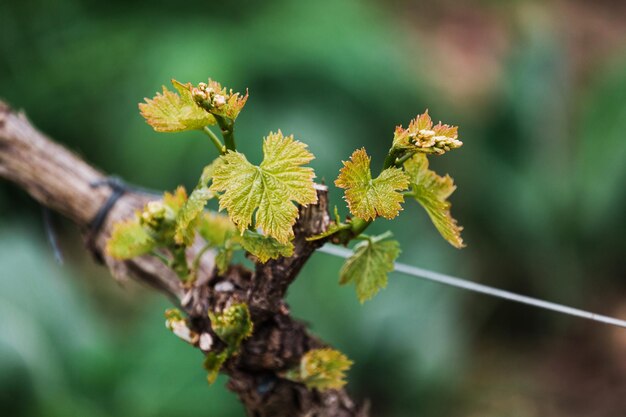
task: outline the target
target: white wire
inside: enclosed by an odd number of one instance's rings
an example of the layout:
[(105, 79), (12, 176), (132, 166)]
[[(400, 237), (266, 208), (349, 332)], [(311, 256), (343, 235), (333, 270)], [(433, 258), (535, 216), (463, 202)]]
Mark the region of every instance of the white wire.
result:
[[(489, 295), (498, 298), (533, 306), (542, 309), (549, 310), (572, 316), (578, 317), (619, 327), (626, 328), (626, 321), (611, 317), (563, 305), (526, 296), (484, 285), (475, 283), (464, 279), (396, 262), (394, 270), (407, 275), (432, 281), (459, 288), (478, 293)], [(319, 249), (320, 252), (343, 258), (347, 258), (353, 254), (353, 250), (328, 244)]]

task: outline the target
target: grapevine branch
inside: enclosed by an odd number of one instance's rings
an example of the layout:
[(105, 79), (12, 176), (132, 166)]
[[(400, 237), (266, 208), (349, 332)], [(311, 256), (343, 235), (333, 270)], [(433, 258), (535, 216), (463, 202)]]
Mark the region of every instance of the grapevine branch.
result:
[[(198, 333), (212, 333), (207, 313), (233, 302), (247, 302), (254, 322), (254, 334), (242, 344), (240, 353), (228, 361), (222, 370), (229, 376), (228, 387), (238, 395), (250, 417), (295, 417), (299, 416), (338, 417), (365, 417), (369, 414), (366, 406), (358, 406), (343, 389), (326, 391), (308, 390), (303, 385), (280, 378), (280, 373), (298, 364), (303, 354), (312, 349), (322, 347), (326, 344), (309, 333), (306, 326), (292, 317), (284, 300), (287, 289), (305, 263), (322, 241), (307, 242), (304, 237), (324, 232), (330, 223), (326, 187), (317, 186), (318, 203), (300, 209), (300, 217), (294, 228), (294, 256), (258, 264), (253, 272), (236, 265), (220, 276), (214, 268), (214, 253), (210, 251), (203, 255), (199, 265), (198, 278), (191, 288), (185, 288), (174, 272), (154, 257), (144, 256), (125, 261), (114, 260), (105, 253), (106, 242), (115, 223), (131, 217), (146, 204), (150, 196), (131, 190), (124, 193), (111, 209), (101, 227), (94, 232), (90, 225), (113, 191), (110, 187), (93, 187), (106, 181), (107, 177), (65, 148), (49, 139), (32, 126), (23, 113), (16, 112), (0, 100), (0, 177), (16, 184), (41, 204), (66, 216), (78, 226), (96, 259), (101, 260), (116, 279), (133, 279), (153, 287), (166, 295), (188, 315), (193, 330)], [(204, 245), (199, 241), (190, 248), (188, 255), (192, 260)]]

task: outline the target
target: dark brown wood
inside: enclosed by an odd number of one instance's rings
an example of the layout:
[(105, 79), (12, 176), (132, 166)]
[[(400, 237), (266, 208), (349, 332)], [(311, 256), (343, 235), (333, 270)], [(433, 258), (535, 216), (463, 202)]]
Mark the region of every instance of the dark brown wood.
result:
[[(82, 230), (95, 257), (103, 262), (118, 280), (133, 279), (149, 285), (162, 292), (187, 313), (192, 329), (199, 333), (212, 333), (207, 314), (209, 310), (216, 311), (235, 301), (246, 301), (250, 305), (255, 328), (253, 335), (244, 342), (240, 354), (228, 361), (223, 370), (230, 376), (228, 387), (238, 395), (250, 417), (365, 417), (369, 414), (366, 406), (358, 406), (344, 390), (330, 390), (323, 393), (280, 378), (281, 372), (298, 364), (301, 357), (308, 350), (326, 345), (309, 333), (305, 325), (291, 317), (284, 301), (285, 294), (302, 267), (321, 242), (307, 242), (305, 237), (325, 230), (329, 223), (327, 194), (324, 186), (318, 188), (319, 203), (300, 209), (300, 217), (294, 228), (296, 249), (293, 257), (257, 265), (253, 272), (235, 264), (222, 276), (217, 275), (214, 266), (214, 254), (209, 251), (203, 256), (198, 279), (191, 288), (184, 287), (174, 273), (153, 257), (146, 256), (123, 262), (107, 256), (104, 249), (114, 223), (134, 215), (152, 197), (136, 192), (126, 192), (116, 203), (98, 232), (92, 236), (89, 226), (112, 192), (107, 186), (93, 187), (106, 179), (105, 175), (92, 167), (67, 149), (55, 143), (34, 128), (23, 114), (16, 112), (0, 100), (0, 177), (15, 183), (43, 205), (68, 217)], [(201, 247), (202, 242), (196, 242), (187, 255), (192, 258)]]
[(318, 247), (323, 246), (324, 240), (309, 242), (306, 238), (326, 231), (331, 221), (328, 210), (327, 186), (317, 184), (318, 204), (300, 208), (299, 217), (294, 227), (294, 253), (293, 257), (270, 260), (264, 264), (256, 263), (256, 270), (248, 294), (250, 304), (263, 310), (271, 312), (279, 311), (289, 286), (295, 279), (306, 262)]

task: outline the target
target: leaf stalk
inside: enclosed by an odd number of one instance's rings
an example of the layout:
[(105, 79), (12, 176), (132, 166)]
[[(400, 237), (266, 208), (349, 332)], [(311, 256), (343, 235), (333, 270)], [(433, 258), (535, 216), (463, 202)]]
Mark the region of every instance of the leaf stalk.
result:
[(211, 129), (207, 126), (206, 126), (201, 130), (208, 135), (211, 141), (214, 145), (220, 154), (222, 155), (226, 153), (226, 149), (224, 145)]

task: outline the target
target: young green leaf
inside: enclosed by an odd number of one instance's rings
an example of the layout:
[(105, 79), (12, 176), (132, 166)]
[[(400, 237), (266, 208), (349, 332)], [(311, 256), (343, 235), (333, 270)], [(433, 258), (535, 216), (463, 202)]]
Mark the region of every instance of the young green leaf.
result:
[(399, 125), (394, 132), (393, 148), (397, 149), (408, 150), (425, 153), (443, 154), (447, 151), (461, 147), (463, 144), (458, 138), (458, 128), (440, 123), (434, 126), (427, 109), (423, 114), (419, 115), (410, 122), (409, 126), (406, 130)]
[(215, 160), (208, 165), (204, 167), (199, 181), (197, 187), (208, 187), (209, 183), (212, 179), (215, 171), (222, 163), (222, 161), (220, 158), (216, 158)]
[(346, 190), (345, 197), (351, 213), (355, 216), (365, 220), (372, 220), (379, 216), (389, 219), (396, 217), (402, 208), (401, 203), (405, 201), (401, 191), (407, 189), (409, 182), (409, 178), (401, 169), (393, 167), (383, 170), (376, 179), (372, 179), (370, 167), (371, 160), (364, 148), (354, 151), (349, 161), (344, 161), (335, 185)]
[(207, 378), (209, 385), (213, 384), (219, 375), (219, 371), (229, 356), (228, 352), (225, 350), (219, 353), (211, 351), (207, 353), (203, 365), (205, 369), (208, 373)]
[(226, 273), (231, 263), (232, 258), (233, 254), (233, 249), (229, 247), (223, 247), (219, 248), (215, 257), (215, 264), (217, 268), (218, 274), (222, 275)]
[(209, 211), (204, 213), (200, 218), (198, 226), (198, 230), (200, 234), (211, 246), (216, 247), (224, 246), (226, 242), (229, 238), (237, 233), (237, 229), (228, 216)]
[[(195, 236), (195, 229), (200, 221), (200, 217), (208, 201), (215, 197), (215, 193), (209, 190), (209, 184), (212, 179), (215, 168), (221, 164), (221, 160), (218, 158), (205, 167), (197, 185), (189, 197), (178, 211), (176, 221), (176, 230), (175, 239), (178, 244), (183, 244), (188, 246), (192, 243)], [(223, 245), (223, 241), (218, 245)], [(212, 246), (219, 246), (214, 244)]]
[(412, 189), (411, 194), (426, 211), (433, 223), (444, 239), (457, 248), (462, 248), (464, 245), (461, 235), (462, 227), (458, 226), (456, 220), (451, 216), (450, 209), (451, 205), (447, 198), (453, 193), (456, 188), (451, 177), (447, 175), (444, 177), (438, 176), (435, 172), (428, 169), (429, 163), (425, 154), (417, 154), (405, 163), (405, 170), (410, 176)]
[(289, 257), (293, 255), (294, 247), (292, 243), (282, 243), (271, 237), (265, 236), (259, 233), (249, 230), (245, 230), (242, 236), (238, 240), (242, 247), (247, 251), (258, 258), (261, 263), (265, 263), (270, 259), (275, 259), (282, 256), (285, 257)]
[(303, 143), (294, 140), (292, 135), (285, 137), (279, 130), (278, 133), (270, 133), (265, 139), (263, 145), (264, 159), (259, 166), (252, 165), (243, 154), (231, 151), (221, 157), (223, 164), (216, 168), (210, 190), (216, 192), (224, 192), (219, 196), (220, 210), (225, 209), (242, 234), (252, 223), (253, 214), (255, 218), (255, 226), (262, 228), (265, 234), (274, 238), (281, 243), (287, 243), (293, 235), (292, 227), (298, 217), (298, 211), (292, 201), (305, 205), (314, 203), (318, 200), (313, 181), (314, 175), (312, 168), (302, 167), (314, 158)]
[(201, 107), (197, 105), (192, 96), (190, 88), (191, 84), (184, 85), (177, 81), (172, 79), (172, 83), (178, 94), (169, 90), (163, 85), (163, 94), (157, 93), (153, 99), (146, 98), (144, 103), (140, 103), (139, 107), (141, 114), (149, 125), (153, 127), (155, 131), (162, 132), (177, 132), (201, 129), (206, 126), (216, 124), (215, 118)]
[(301, 360), (299, 367), (288, 371), (284, 375), (287, 379), (305, 384), (308, 389), (317, 389), (322, 391), (330, 389), (338, 389), (342, 387), (346, 384), (345, 377), (345, 372), (350, 368), (353, 363), (342, 353), (336, 350), (328, 348), (322, 349), (313, 349), (304, 354)]
[(128, 259), (146, 254), (153, 250), (157, 246), (157, 242), (153, 239), (144, 227), (140, 225), (137, 219), (130, 219), (115, 224), (111, 238), (107, 241), (106, 250), (107, 254), (117, 259)]
[(179, 186), (173, 193), (165, 192), (163, 198), (163, 203), (168, 207), (177, 215), (180, 210), (183, 206), (187, 200), (187, 194), (185, 189), (183, 186)]
[(198, 222), (197, 229), (202, 237), (206, 240), (209, 245), (218, 249), (215, 260), (219, 274), (224, 274), (230, 265), (234, 249), (233, 244), (236, 244), (240, 239), (236, 228), (228, 216), (212, 212), (206, 212), (198, 218)]
[(394, 262), (400, 253), (399, 243), (394, 240), (384, 240), (389, 234), (387, 233), (376, 237), (371, 238), (360, 243), (355, 246), (353, 255), (347, 259), (340, 272), (340, 284), (343, 285), (350, 283), (355, 283), (358, 300), (362, 303), (371, 298), (382, 288), (387, 285), (387, 274), (394, 270)]
[(191, 194), (178, 213), (176, 219), (176, 230), (175, 239), (178, 244), (183, 244), (186, 246), (192, 245), (195, 235), (195, 228), (199, 217), (203, 211), (208, 201), (214, 197), (215, 193), (211, 192), (207, 187), (197, 187)]

